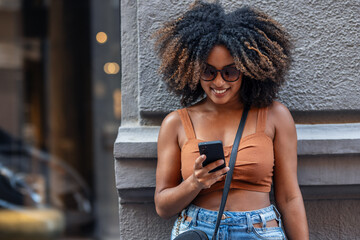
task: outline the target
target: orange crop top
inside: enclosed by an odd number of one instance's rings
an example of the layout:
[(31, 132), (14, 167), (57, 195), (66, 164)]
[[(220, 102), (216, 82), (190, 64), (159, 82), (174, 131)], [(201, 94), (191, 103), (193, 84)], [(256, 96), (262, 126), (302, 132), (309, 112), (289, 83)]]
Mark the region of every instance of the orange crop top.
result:
[[(265, 134), (265, 130), (267, 115), (267, 108), (263, 108), (259, 109), (252, 109), (249, 111), (258, 111), (257, 116), (256, 132), (247, 136), (242, 137), (239, 146), (230, 189), (242, 189), (263, 192), (270, 192), (271, 188), (273, 172), (274, 162), (273, 142), (271, 138)], [(178, 110), (187, 138), (187, 140), (182, 147), (181, 152), (181, 170), (182, 178), (186, 179), (192, 174), (195, 160), (199, 155), (198, 143), (204, 141), (196, 138), (192, 123), (189, 116), (186, 108)], [(225, 175), (217, 182), (207, 189), (203, 189), (199, 194), (200, 195), (218, 190), (223, 189), (225, 180)], [(228, 166), (232, 147), (232, 146), (223, 146), (226, 165)]]

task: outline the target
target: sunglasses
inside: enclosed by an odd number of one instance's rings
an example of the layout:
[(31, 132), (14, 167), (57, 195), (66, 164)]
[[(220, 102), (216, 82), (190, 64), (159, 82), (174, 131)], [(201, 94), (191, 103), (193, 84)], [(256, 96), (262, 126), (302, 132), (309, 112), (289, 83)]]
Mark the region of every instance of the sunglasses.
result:
[(238, 80), (239, 80), (240, 74), (240, 70), (239, 70), (234, 66), (225, 66), (223, 69), (219, 70), (218, 70), (214, 67), (210, 65), (206, 64), (206, 66), (201, 73), (201, 75), (200, 76), (203, 81), (213, 81), (216, 77), (219, 71), (224, 81), (230, 82), (234, 82)]

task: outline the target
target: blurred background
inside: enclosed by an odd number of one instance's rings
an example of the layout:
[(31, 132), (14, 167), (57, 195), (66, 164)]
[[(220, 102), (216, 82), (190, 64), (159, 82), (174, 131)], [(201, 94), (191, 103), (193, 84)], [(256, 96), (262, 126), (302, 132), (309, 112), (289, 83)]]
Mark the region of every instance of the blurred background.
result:
[(1, 240), (22, 239), (119, 239), (118, 202), (115, 186), (112, 149), (121, 117), (120, 60), (120, 9), (119, 0), (0, 0), (0, 236)]

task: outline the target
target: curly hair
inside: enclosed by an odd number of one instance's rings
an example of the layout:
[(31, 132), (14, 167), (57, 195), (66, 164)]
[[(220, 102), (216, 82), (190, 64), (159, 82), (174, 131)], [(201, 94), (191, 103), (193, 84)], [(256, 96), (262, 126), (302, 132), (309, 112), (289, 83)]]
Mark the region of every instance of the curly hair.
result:
[(154, 35), (156, 39), (155, 48), (161, 60), (159, 71), (163, 76), (163, 80), (167, 83), (170, 90), (181, 96), (181, 104), (186, 107), (200, 98), (204, 93), (200, 83), (200, 73), (212, 48), (217, 45), (222, 45), (226, 47), (234, 59), (235, 65), (243, 74), (243, 78), (240, 93), (240, 100), (245, 104), (261, 107), (269, 106), (277, 96), (280, 87), (285, 80), (284, 76), (291, 64), (291, 43), (289, 35), (280, 24), (264, 13), (248, 6), (240, 8), (227, 14), (219, 3), (209, 3), (201, 1), (195, 1), (189, 10), (177, 19), (165, 23)]

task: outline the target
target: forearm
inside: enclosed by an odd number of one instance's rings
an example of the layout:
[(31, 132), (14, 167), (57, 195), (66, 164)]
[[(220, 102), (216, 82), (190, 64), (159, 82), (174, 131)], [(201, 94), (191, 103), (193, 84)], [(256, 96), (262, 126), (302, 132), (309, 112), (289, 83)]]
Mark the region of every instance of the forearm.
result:
[(164, 218), (168, 218), (178, 213), (190, 204), (198, 194), (202, 190), (196, 183), (193, 179), (193, 176), (191, 176), (177, 186), (172, 188), (163, 189), (155, 194), (155, 200), (156, 210), (159, 215)]
[(287, 202), (282, 204), (278, 204), (278, 207), (282, 215), (285, 230), (288, 240), (309, 240), (309, 234), (308, 227), (305, 210), (302, 197), (301, 196), (294, 198)]

